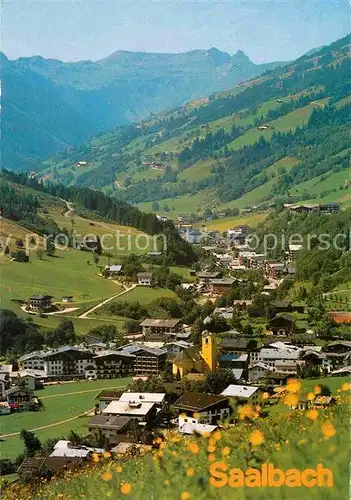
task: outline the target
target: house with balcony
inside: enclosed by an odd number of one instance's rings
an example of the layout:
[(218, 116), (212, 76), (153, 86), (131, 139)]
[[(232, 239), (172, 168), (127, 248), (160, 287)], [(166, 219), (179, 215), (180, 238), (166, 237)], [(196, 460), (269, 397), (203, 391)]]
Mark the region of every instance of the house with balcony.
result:
[(181, 319), (155, 319), (147, 318), (139, 325), (142, 327), (142, 331), (143, 335), (149, 335), (158, 334), (158, 335), (181, 332), (183, 329), (183, 325)]
[(229, 401), (228, 397), (196, 392), (187, 392), (176, 401), (173, 406), (179, 413), (178, 420), (178, 426), (179, 432), (183, 432), (183, 426), (190, 424), (202, 424), (217, 425), (222, 420), (229, 417), (230, 411)]

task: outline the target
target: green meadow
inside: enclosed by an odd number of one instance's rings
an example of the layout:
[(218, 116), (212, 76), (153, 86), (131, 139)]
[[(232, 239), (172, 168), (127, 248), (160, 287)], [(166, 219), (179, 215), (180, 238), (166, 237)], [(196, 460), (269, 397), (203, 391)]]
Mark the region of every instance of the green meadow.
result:
[[(22, 429), (31, 430), (43, 427), (45, 428), (35, 431), (36, 435), (42, 442), (50, 438), (66, 438), (70, 430), (85, 434), (87, 433), (87, 427), (88, 417), (78, 417), (94, 407), (95, 403), (94, 398), (100, 389), (124, 387), (130, 383), (131, 378), (120, 378), (74, 383), (69, 383), (46, 387), (35, 394), (42, 399), (44, 404), (44, 410), (37, 412), (23, 412), (0, 416), (0, 431), (2, 435), (20, 432)], [(0, 450), (1, 458), (14, 458), (23, 451), (23, 444), (18, 435), (0, 438)]]

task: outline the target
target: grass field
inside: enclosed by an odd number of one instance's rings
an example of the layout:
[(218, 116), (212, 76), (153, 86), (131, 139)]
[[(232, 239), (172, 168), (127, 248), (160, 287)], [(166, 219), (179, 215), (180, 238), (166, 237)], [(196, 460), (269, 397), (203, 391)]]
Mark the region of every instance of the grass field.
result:
[[(7, 258), (1, 258), (1, 295), (2, 307), (11, 307), (11, 300), (27, 300), (32, 294), (47, 294), (52, 295), (54, 301), (61, 301), (64, 295), (72, 295), (75, 302), (70, 307), (78, 306), (93, 301), (98, 301), (123, 291), (123, 288), (110, 281), (98, 276), (99, 268), (93, 263), (91, 254), (75, 250), (57, 251), (54, 257), (46, 257), (41, 260), (36, 256), (32, 256), (29, 263), (12, 262)], [(106, 257), (101, 257), (99, 265), (104, 266), (107, 262)]]
[[(54, 386), (49, 386), (42, 390), (37, 392), (38, 397), (43, 399), (45, 410), (38, 412), (24, 412), (16, 414), (4, 415), (0, 416), (0, 431), (2, 435), (19, 432), (23, 429), (29, 430), (46, 426), (77, 417), (95, 406), (94, 396), (103, 388), (124, 387), (130, 383), (131, 378), (120, 378), (118, 379), (111, 379), (65, 384)], [(40, 440), (44, 441), (49, 438), (66, 437), (70, 430), (82, 433), (87, 433), (86, 425), (89, 419), (85, 417), (79, 418), (34, 432)], [(18, 435), (4, 438), (0, 442), (0, 452), (1, 458), (15, 458), (23, 449), (23, 444)]]
[(328, 97), (311, 103), (303, 107), (289, 113), (270, 122), (266, 122), (275, 129), (262, 131), (255, 128), (250, 129), (244, 134), (233, 141), (227, 147), (232, 150), (237, 150), (246, 145), (252, 145), (262, 136), (269, 141), (274, 132), (287, 132), (290, 130), (294, 130), (299, 126), (301, 126), (307, 122), (313, 110), (314, 109), (324, 105), (328, 102)]
[[(339, 172), (332, 173), (322, 176), (315, 177), (297, 185), (291, 188), (290, 192), (292, 196), (302, 196), (307, 200), (315, 200), (314, 202), (320, 202), (320, 199), (325, 198), (330, 198), (330, 200), (336, 201), (343, 197), (348, 195), (351, 197), (350, 189), (349, 191), (344, 188), (346, 180), (350, 178), (350, 172), (346, 169)], [(311, 198), (311, 194), (316, 197)]]
[[(66, 499), (83, 497), (89, 500), (97, 498), (124, 498), (126, 494), (134, 500), (154, 499), (159, 500), (233, 500), (297, 500), (339, 500), (348, 498), (349, 484), (349, 451), (346, 445), (349, 441), (349, 398), (344, 392), (339, 404), (331, 410), (319, 410), (316, 420), (312, 420), (305, 411), (294, 411), (251, 420), (239, 421), (235, 426), (215, 433), (209, 437), (179, 437), (172, 433), (167, 436), (160, 449), (144, 456), (136, 457), (131, 455), (113, 460), (103, 459), (96, 465), (65, 478), (40, 487), (36, 498), (61, 498)], [(285, 472), (293, 468), (301, 472), (306, 469), (316, 469), (318, 463), (323, 464), (323, 468), (332, 471), (329, 476), (332, 480), (330, 484), (304, 486), (296, 481), (279, 487), (263, 486), (259, 478), (251, 468), (260, 469), (262, 463), (268, 463)], [(31, 497), (31, 486), (18, 486), (5, 491), (5, 500)], [(239, 483), (239, 470), (252, 478), (249, 484)], [(218, 463), (224, 465), (219, 471)], [(223, 484), (219, 489), (220, 479)]]
[[(138, 302), (142, 305), (147, 305), (159, 298), (163, 298), (167, 297), (176, 298), (176, 294), (172, 291), (168, 289), (164, 288), (157, 288), (138, 286), (132, 290), (124, 294), (119, 298), (117, 298), (108, 304), (115, 304), (122, 301), (133, 302)], [(96, 315), (99, 316), (105, 317), (107, 313), (106, 308), (96, 310)]]
[[(241, 216), (231, 217), (219, 219), (215, 219), (210, 221), (206, 221), (205, 225), (208, 230), (215, 230), (224, 231), (234, 227), (238, 225), (246, 225), (254, 227), (260, 223), (267, 217), (268, 213), (255, 213)], [(199, 226), (204, 225), (200, 223)]]

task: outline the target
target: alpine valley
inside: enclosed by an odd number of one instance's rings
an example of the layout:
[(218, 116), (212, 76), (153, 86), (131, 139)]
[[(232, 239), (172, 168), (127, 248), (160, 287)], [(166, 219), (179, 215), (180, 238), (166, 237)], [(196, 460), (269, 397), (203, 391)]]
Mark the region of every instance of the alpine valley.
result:
[(152, 210), (169, 217), (185, 213), (202, 216), (204, 212), (242, 209), (256, 206), (263, 207), (274, 202), (294, 202), (312, 200), (318, 202), (337, 201), (349, 206), (351, 200), (349, 173), (350, 71), (349, 35), (330, 45), (309, 53), (292, 63), (269, 71), (229, 90), (191, 101), (173, 110), (150, 116), (144, 121), (133, 123), (95, 137), (91, 141), (59, 154), (34, 166), (43, 179), (65, 184), (96, 188), (129, 202), (139, 204), (143, 210)]

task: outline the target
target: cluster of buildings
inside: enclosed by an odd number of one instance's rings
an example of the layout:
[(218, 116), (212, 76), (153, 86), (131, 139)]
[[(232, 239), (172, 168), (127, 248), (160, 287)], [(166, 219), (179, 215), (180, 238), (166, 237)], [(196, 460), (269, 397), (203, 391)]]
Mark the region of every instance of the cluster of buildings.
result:
[(13, 370), (13, 365), (0, 365), (0, 415), (18, 411), (35, 410), (39, 409), (39, 403), (34, 394), (34, 390), (41, 386), (42, 375), (46, 375), (39, 370), (27, 370), (23, 369), (17, 370)]

